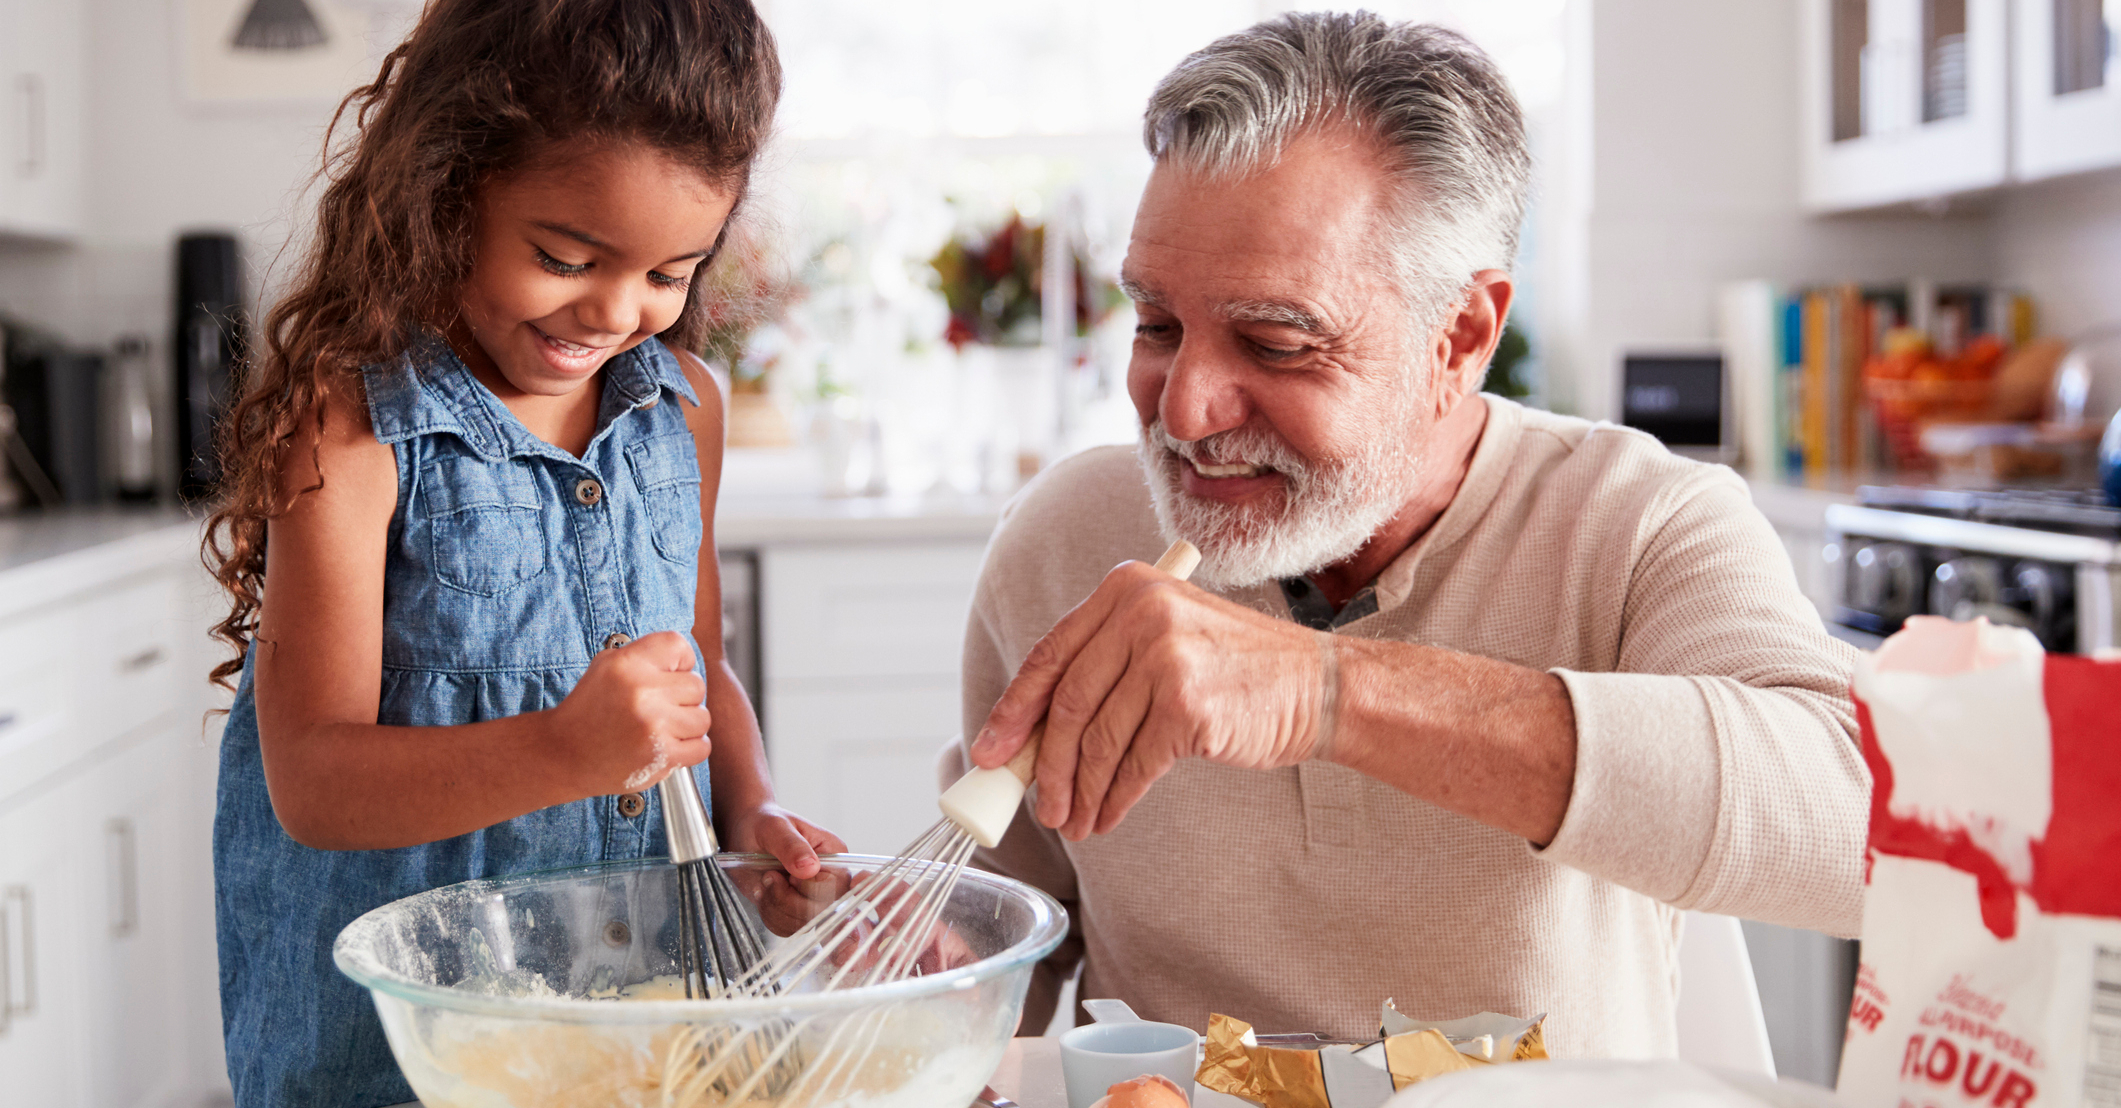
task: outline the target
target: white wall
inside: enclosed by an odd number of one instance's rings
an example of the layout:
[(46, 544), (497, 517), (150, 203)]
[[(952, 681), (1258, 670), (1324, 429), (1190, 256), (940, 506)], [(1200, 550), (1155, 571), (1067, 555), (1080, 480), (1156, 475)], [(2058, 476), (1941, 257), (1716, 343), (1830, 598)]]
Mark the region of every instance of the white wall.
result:
[[(2104, 174), (2006, 190), (1991, 216), (1809, 218), (1798, 210), (1796, 16), (1789, 0), (1570, 0), (1567, 93), (1540, 145), (1544, 166), (1536, 326), (1554, 400), (1587, 415), (1615, 414), (1617, 356), (1630, 345), (1710, 341), (1716, 284), (1760, 275), (1786, 281), (1993, 277), (2026, 286), (2060, 332), (2121, 316), (2121, 175)], [(170, 324), (171, 243), (182, 230), (233, 228), (245, 242), (254, 290), (288, 230), (301, 186), (316, 165), (328, 101), (206, 106), (186, 100), (178, 64), (182, 0), (53, 0), (89, 6), (89, 232), (76, 250), (0, 245), (0, 308), (45, 320), (77, 341), (98, 342), (136, 331), (162, 344)]]
[(1560, 287), (1543, 314), (1557, 403), (1596, 418), (1617, 415), (1617, 358), (1630, 345), (1705, 343), (1714, 339), (1714, 300), (1720, 282), (1753, 277), (1798, 281), (1988, 277), (1994, 264), (1987, 219), (1906, 215), (1812, 218), (1798, 210), (1797, 6), (1784, 0), (1572, 0), (1569, 94), (1561, 121), (1575, 132), (1551, 148), (1567, 163), (1554, 167), (1555, 217), (1575, 225), (1546, 228), (1562, 269), (1548, 277)]
[(316, 165), (322, 130), (332, 105), (322, 100), (206, 105), (187, 101), (179, 71), (182, 0), (55, 0), (86, 4), (89, 22), (87, 133), (89, 226), (77, 249), (65, 251), (14, 249), (0, 255), (0, 305), (29, 307), (79, 341), (102, 341), (122, 332), (143, 331), (159, 340), (171, 325), (172, 246), (177, 235), (188, 230), (233, 230), (244, 241), (253, 285), (285, 235), (293, 192)]
[[(0, 242), (0, 311), (38, 324), (80, 343), (106, 345), (121, 334), (146, 336), (160, 370), (151, 378), (162, 411), (168, 412), (168, 348), (173, 316), (174, 242), (179, 234), (195, 230), (233, 231), (244, 245), (247, 292), (255, 297), (286, 234), (298, 192), (319, 161), (322, 130), (334, 104), (326, 100), (202, 104), (186, 98), (180, 67), (182, 0), (39, 0), (86, 7), (86, 233), (67, 247)], [(173, 446), (164, 441), (156, 457), (173, 460)]]
[(2040, 310), (2043, 331), (2067, 337), (2093, 327), (2121, 324), (2121, 169), (2016, 187), (2001, 198), (1992, 222), (1998, 278), (2031, 292)]

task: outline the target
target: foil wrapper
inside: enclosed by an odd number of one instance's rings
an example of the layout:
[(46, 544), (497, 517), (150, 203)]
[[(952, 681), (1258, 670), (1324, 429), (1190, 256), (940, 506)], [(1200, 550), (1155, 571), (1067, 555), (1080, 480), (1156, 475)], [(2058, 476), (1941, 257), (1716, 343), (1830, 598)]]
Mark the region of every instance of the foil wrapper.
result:
[(1379, 1040), (1365, 1045), (1328, 1045), (1315, 1048), (1261, 1044), (1249, 1023), (1226, 1015), (1212, 1014), (1196, 1079), (1202, 1086), (1269, 1108), (1378, 1108), (1400, 1089), (1438, 1075), (1482, 1066), (1546, 1058), (1543, 1037), (1543, 1015), (1525, 1019), (1488, 1012), (1454, 1021), (1421, 1021), (1402, 1015), (1389, 999), (1383, 1007)]

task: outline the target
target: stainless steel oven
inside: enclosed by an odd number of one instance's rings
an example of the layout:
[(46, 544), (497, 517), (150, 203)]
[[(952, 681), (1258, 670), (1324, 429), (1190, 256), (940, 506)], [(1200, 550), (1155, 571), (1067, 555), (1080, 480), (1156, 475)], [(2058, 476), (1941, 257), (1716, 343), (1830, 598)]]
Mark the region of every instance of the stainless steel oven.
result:
[(1909, 615), (1928, 614), (1963, 620), (1978, 617), (2031, 630), (2052, 653), (2092, 654), (2121, 644), (2121, 513), (2090, 492), (2017, 490), (1995, 492), (1869, 487), (1859, 490), (1859, 504), (1828, 507), (1826, 554), (1839, 585), (1833, 623), (1841, 636), (1869, 647), (1898, 629)]
[(725, 655), (763, 725), (763, 704), (761, 674), (759, 581), (758, 559), (755, 550), (718, 550), (722, 603), (722, 630)]

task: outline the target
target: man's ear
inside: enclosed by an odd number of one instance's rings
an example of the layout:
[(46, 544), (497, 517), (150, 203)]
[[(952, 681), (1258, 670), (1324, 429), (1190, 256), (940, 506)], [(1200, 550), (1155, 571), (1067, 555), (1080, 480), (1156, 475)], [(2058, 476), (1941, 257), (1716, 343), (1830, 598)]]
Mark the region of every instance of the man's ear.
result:
[(1455, 408), (1459, 401), (1479, 391), (1487, 368), (1502, 335), (1514, 294), (1514, 284), (1507, 270), (1489, 269), (1476, 272), (1460, 299), (1455, 312), (1438, 335), (1441, 375), (1437, 392), (1438, 418)]

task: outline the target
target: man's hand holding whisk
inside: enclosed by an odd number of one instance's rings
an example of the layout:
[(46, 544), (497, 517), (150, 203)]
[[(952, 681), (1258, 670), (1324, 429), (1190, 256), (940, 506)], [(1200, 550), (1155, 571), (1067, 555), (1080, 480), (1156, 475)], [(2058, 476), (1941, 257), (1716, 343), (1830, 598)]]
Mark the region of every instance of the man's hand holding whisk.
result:
[(1095, 591), (1034, 645), (969, 750), (978, 767), (1000, 767), (1014, 756), (1041, 719), (1047, 724), (1036, 766), (1036, 819), (1073, 841), (1109, 832), (1177, 760), (1196, 757), (1240, 768), (1268, 769), (1301, 763), (1329, 747), (1337, 690), (1334, 674), (1335, 637), (1259, 613), (1201, 590), (1139, 561), (1115, 567)]

